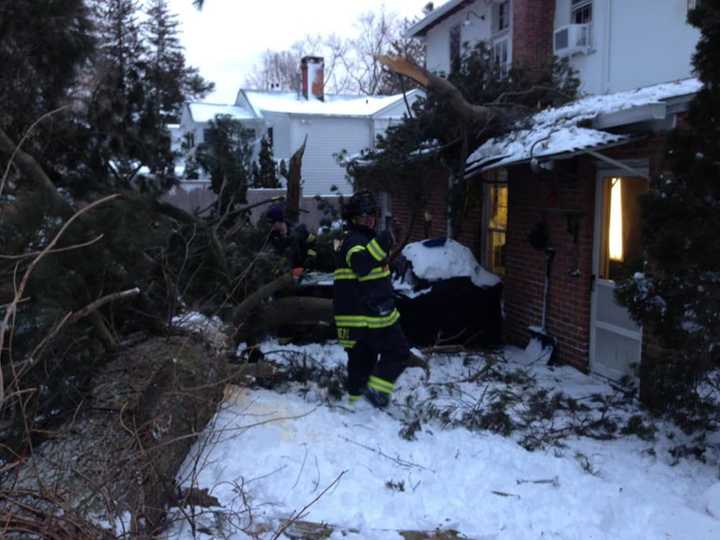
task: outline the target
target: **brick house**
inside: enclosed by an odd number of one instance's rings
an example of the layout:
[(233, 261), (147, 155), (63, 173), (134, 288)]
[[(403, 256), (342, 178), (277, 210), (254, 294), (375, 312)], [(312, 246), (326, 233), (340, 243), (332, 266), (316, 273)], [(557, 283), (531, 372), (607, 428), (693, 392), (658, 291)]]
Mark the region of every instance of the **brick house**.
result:
[[(460, 240), (475, 250), (482, 265), (504, 277), (505, 340), (524, 347), (529, 337), (528, 327), (541, 324), (546, 252), (532, 248), (527, 237), (540, 226), (544, 229), (554, 256), (551, 269), (547, 329), (557, 340), (556, 359), (616, 379), (633, 373), (651, 341), (614, 300), (614, 287), (641, 249), (637, 196), (649, 188), (649, 179), (667, 168), (663, 160), (667, 134), (682, 116), (700, 84), (691, 75), (691, 58), (700, 34), (686, 23), (687, 10), (695, 4), (688, 0), (452, 0), (432, 11), (408, 31), (410, 36), (426, 41), (428, 70), (448, 73), (464, 43), (488, 42), (498, 63), (532, 65), (553, 55), (567, 57), (580, 76), (582, 99), (562, 108), (537, 114), (530, 128), (487, 143), (468, 158), (467, 173), (480, 186), (481, 200), (471, 209)], [(433, 219), (427, 232), (416, 222), (412, 238), (446, 234), (448, 179), (437, 170), (436, 187), (426, 213)], [(409, 228), (407, 208), (401, 196), (386, 202), (387, 213)]]

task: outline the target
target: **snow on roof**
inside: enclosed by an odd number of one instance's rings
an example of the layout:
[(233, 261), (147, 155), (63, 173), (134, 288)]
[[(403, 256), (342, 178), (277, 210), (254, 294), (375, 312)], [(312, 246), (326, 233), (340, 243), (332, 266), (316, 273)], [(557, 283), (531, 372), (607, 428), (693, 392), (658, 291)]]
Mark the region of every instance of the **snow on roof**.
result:
[(438, 23), (447, 16), (451, 15), (455, 11), (461, 8), (466, 4), (470, 4), (472, 0), (450, 0), (449, 2), (433, 10), (425, 17), (409, 28), (404, 34), (408, 37), (415, 37), (424, 34), (429, 28)]
[(526, 160), (532, 157), (539, 157), (615, 144), (629, 139), (629, 137), (583, 127), (579, 127), (579, 123), (590, 121), (600, 116), (619, 112), (698, 92), (702, 85), (699, 80), (692, 78), (675, 82), (656, 85), (619, 93), (585, 97), (563, 106), (543, 111), (533, 116), (530, 128), (517, 130), (505, 136), (491, 139), (475, 150), (466, 163), (473, 168), (488, 166), (497, 167)]
[(367, 117), (372, 116), (403, 99), (403, 95), (383, 96), (367, 96), (325, 95), (325, 101), (314, 99), (308, 100), (294, 92), (286, 93), (243, 90), (245, 95), (256, 114), (261, 115), (265, 112), (312, 115), (339, 116), (358, 116)]
[(408, 244), (402, 251), (403, 256), (412, 263), (413, 272), (417, 277), (430, 281), (435, 281), (458, 277), (470, 277), (473, 283), (479, 287), (491, 287), (500, 283), (500, 278), (481, 267), (470, 250), (466, 247), (452, 239), (445, 239), (445, 242), (439, 245), (434, 241), (419, 242)]
[(216, 115), (227, 115), (237, 120), (251, 120), (256, 118), (253, 112), (247, 109), (233, 105), (229, 105), (205, 103), (196, 102), (189, 104), (190, 113), (194, 121), (200, 123), (205, 123), (215, 119)]

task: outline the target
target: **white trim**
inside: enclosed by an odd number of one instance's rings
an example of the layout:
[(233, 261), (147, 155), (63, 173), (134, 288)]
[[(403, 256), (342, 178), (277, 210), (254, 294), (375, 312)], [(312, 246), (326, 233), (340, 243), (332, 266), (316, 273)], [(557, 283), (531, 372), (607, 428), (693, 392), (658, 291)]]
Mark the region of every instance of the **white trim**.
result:
[(595, 324), (596, 328), (607, 330), (612, 332), (635, 340), (642, 341), (643, 332), (634, 332), (630, 330), (607, 323), (600, 321), (596, 321)]
[[(593, 283), (590, 300), (591, 304), (589, 354), (589, 367), (592, 372), (603, 373), (604, 371), (595, 358), (596, 351), (597, 329), (602, 329), (638, 341), (640, 345), (640, 356), (642, 355), (643, 331), (641, 326), (638, 332), (599, 321), (597, 315), (598, 304), (597, 299), (597, 293), (598, 287), (611, 287), (615, 285), (615, 281), (599, 278), (600, 265), (603, 236), (603, 220), (604, 208), (603, 184), (605, 179), (609, 177), (627, 177), (627, 173), (624, 169), (603, 167), (604, 163), (600, 163), (596, 166), (595, 183), (595, 209), (592, 254), (592, 267)], [(644, 177), (649, 177), (649, 167), (647, 159), (639, 161), (625, 161), (623, 164), (634, 169), (639, 173), (643, 173)], [(637, 360), (641, 361), (641, 357)]]

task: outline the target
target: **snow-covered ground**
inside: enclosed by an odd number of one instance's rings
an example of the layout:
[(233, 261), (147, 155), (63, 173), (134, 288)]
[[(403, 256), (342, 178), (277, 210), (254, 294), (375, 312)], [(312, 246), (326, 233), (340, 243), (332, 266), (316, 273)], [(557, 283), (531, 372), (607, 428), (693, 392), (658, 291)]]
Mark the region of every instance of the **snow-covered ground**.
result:
[[(330, 396), (338, 390), (331, 381), (342, 374), (345, 353), (336, 345), (284, 346), (269, 341), (262, 346), (267, 358), (293, 372), (293, 382), (227, 388), (225, 403), (177, 476), (181, 485), (207, 489), (222, 507), (180, 512), (167, 538), (182, 540), (193, 538), (271, 539), (290, 516), (333, 526), (332, 539), (403, 539), (399, 531), (455, 530), (470, 539), (640, 539), (717, 540), (720, 536), (720, 488), (718, 484), (718, 445), (704, 454), (705, 462), (680, 457), (672, 450), (685, 441), (680, 430), (659, 422), (656, 433), (640, 429), (648, 420), (631, 398), (601, 380), (567, 368), (542, 366), (523, 351), (511, 348), (494, 355), (465, 354), (432, 356), (430, 377), (414, 367), (401, 375), (391, 408), (383, 413), (361, 403), (355, 411)], [(186, 518), (194, 512), (195, 532)], [(622, 435), (625, 429), (645, 436)]]

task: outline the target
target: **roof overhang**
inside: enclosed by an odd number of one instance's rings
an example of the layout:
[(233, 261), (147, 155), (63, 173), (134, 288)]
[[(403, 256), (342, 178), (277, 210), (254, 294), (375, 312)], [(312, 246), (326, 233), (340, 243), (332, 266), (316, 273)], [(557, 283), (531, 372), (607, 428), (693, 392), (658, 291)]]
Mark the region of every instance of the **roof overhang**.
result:
[(421, 37), (425, 35), (428, 31), (448, 17), (456, 13), (474, 2), (474, 0), (450, 0), (449, 2), (431, 11), (428, 15), (406, 30), (405, 35), (406, 38)]
[(601, 142), (579, 146), (568, 145), (566, 148), (557, 150), (551, 153), (543, 153), (541, 152), (536, 155), (513, 160), (506, 160), (507, 156), (494, 156), (485, 160), (479, 161), (468, 166), (465, 173), (467, 178), (471, 178), (485, 172), (491, 171), (495, 169), (530, 164), (535, 160), (542, 168), (544, 164), (557, 160), (564, 160), (571, 159), (580, 155), (596, 152), (625, 145), (639, 140), (641, 137), (637, 136), (623, 135), (617, 135), (614, 138)]

